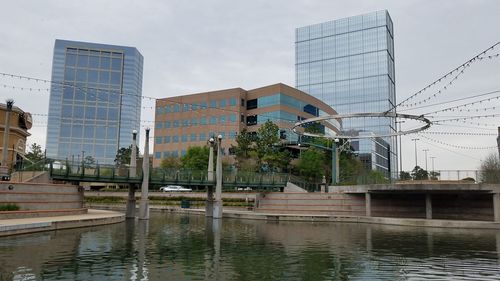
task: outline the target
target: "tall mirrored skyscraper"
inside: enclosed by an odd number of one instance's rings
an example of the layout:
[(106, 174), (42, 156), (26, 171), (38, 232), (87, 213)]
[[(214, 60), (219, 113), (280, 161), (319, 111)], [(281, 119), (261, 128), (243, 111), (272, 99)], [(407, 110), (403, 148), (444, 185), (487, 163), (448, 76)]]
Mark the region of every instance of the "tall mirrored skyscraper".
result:
[(46, 145), (47, 157), (58, 159), (68, 159), (74, 161), (90, 156), (98, 163), (113, 164), (118, 148), (123, 147), (129, 147), (132, 142), (132, 133), (134, 129), (140, 131), (140, 123), (143, 65), (143, 57), (136, 48), (65, 40), (56, 40), (54, 50), (52, 72), (52, 82), (50, 96)]
[[(394, 43), (393, 24), (388, 12), (384, 10), (303, 27), (296, 29), (296, 87), (301, 90), (323, 101), (341, 114), (394, 111), (392, 108), (395, 102)], [(397, 174), (397, 155), (396, 138), (375, 138), (353, 141), (352, 144), (367, 168), (380, 171), (388, 176)], [(360, 135), (377, 135), (395, 132), (395, 120), (391, 118), (360, 118), (343, 120), (343, 130), (354, 132)]]

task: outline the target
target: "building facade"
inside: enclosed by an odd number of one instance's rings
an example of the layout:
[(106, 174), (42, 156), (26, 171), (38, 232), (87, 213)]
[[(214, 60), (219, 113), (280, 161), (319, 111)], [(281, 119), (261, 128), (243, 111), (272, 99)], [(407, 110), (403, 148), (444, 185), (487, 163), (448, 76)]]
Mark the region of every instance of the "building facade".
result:
[(321, 101), (294, 88), (280, 83), (247, 91), (242, 88), (238, 88), (209, 92), (166, 98), (157, 100), (156, 105), (154, 139), (154, 155), (153, 166), (159, 166), (163, 158), (172, 157), (182, 157), (190, 146), (205, 146), (209, 138), (213, 136), (222, 135), (223, 139), (222, 146), (224, 155), (230, 155), (229, 147), (236, 144), (236, 135), (244, 129), (251, 133), (257, 131), (260, 126), (268, 120), (273, 121), (280, 129), (280, 139), (289, 143), (297, 142), (298, 136), (290, 130), (297, 121), (318, 116), (329, 115), (337, 113), (333, 109)]
[[(10, 169), (20, 167), (25, 162), (26, 144), (27, 137), (31, 135), (28, 131), (32, 126), (32, 117), (30, 113), (25, 112), (17, 106), (13, 106), (10, 112), (9, 123), (7, 149), (8, 152), (6, 162), (1, 164), (10, 168)], [(0, 104), (0, 131), (2, 136), (0, 139), (0, 148), (3, 154), (4, 145), (3, 141), (7, 123), (7, 115), (8, 108), (6, 104)], [(30, 165), (28, 161), (27, 165)]]
[[(303, 27), (297, 28), (295, 45), (296, 51), (296, 88), (301, 90), (323, 101), (341, 114), (394, 111), (393, 107), (396, 101), (395, 86), (394, 57), (394, 41), (393, 24), (388, 12), (384, 10)], [(387, 138), (353, 140), (352, 145), (362, 160), (368, 168), (380, 171), (389, 176), (397, 176), (397, 145), (395, 137)], [(388, 134), (396, 132), (395, 120), (391, 118), (359, 118), (355, 119), (344, 119), (342, 129), (356, 135), (374, 134), (375, 135)]]
[(112, 164), (120, 147), (129, 147), (132, 142), (132, 133), (134, 129), (140, 132), (140, 123), (143, 65), (143, 57), (136, 48), (74, 41), (56, 40), (54, 50), (52, 73), (52, 80), (49, 107), (46, 148), (48, 157), (56, 159), (68, 159), (74, 161), (87, 156), (92, 156), (97, 163)]

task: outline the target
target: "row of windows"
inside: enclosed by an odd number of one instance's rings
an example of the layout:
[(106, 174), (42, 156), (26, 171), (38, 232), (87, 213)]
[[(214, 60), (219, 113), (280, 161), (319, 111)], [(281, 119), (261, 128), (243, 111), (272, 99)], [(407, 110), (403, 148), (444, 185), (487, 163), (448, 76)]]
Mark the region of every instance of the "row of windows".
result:
[(122, 67), (122, 63), (123, 61), (122, 57), (97, 56), (89, 55), (84, 55), (67, 53), (66, 58), (65, 65), (75, 67), (82, 68), (101, 69), (110, 70), (121, 71)]
[(106, 71), (81, 69), (79, 68), (66, 67), (65, 69), (64, 80), (70, 82), (74, 81), (81, 82), (96, 83), (105, 84), (120, 85), (122, 77), (121, 72), (117, 71)]
[(63, 155), (68, 157), (68, 161), (79, 161), (78, 157), (81, 157), (83, 151), (84, 156), (92, 156), (94, 159), (99, 158), (110, 158), (115, 159), (117, 151), (117, 146), (115, 145), (90, 144), (74, 143), (60, 142), (58, 150), (58, 155)]
[(104, 104), (109, 103), (118, 106), (120, 102), (120, 94), (112, 90), (111, 91), (107, 90), (97, 90), (93, 89), (88, 91), (83, 90), (79, 88), (71, 87), (64, 87), (63, 92), (63, 103), (72, 103), (75, 101), (84, 101), (88, 103), (95, 103)]
[(234, 140), (237, 134), (234, 130), (229, 132), (218, 132), (220, 133), (214, 132), (210, 132), (206, 133), (204, 132), (197, 134), (198, 133), (187, 134), (168, 136), (159, 136), (155, 137), (155, 144), (160, 144), (177, 143), (181, 142), (183, 143), (188, 142), (207, 141), (211, 137), (218, 135), (221, 135), (224, 140), (227, 134), (228, 140)]
[[(257, 99), (257, 104), (254, 108), (260, 108), (278, 105), (282, 105), (297, 109), (311, 114), (315, 116), (319, 116), (319, 109), (316, 107), (302, 101), (281, 93), (263, 97)], [(248, 105), (252, 102), (249, 100), (247, 104), (247, 108), (249, 110)], [(267, 116), (267, 113), (263, 114)]]
[[(201, 125), (207, 125), (207, 117), (201, 117), (199, 118), (195, 118), (179, 120), (167, 121), (159, 121), (154, 124), (156, 129), (185, 127)], [(237, 118), (235, 114), (231, 114), (226, 116), (227, 115), (214, 116), (208, 117), (208, 121), (210, 125), (221, 124), (232, 123), (236, 123)]]
[(381, 26), (387, 25), (392, 35), (392, 23), (386, 11), (379, 11), (372, 13), (346, 18), (298, 28), (296, 30), (296, 41), (302, 41), (311, 39), (339, 34)]
[(67, 53), (83, 55), (107, 56), (116, 57), (121, 57), (123, 56), (123, 52), (116, 51), (102, 50), (95, 49), (79, 48), (68, 47), (67, 49)]
[(63, 118), (81, 119), (92, 120), (102, 120), (117, 121), (119, 118), (119, 111), (118, 107), (98, 107), (92, 106), (70, 105), (62, 105), (61, 116)]
[(61, 138), (84, 139), (91, 140), (97, 139), (102, 140), (106, 139), (116, 141), (118, 134), (118, 126), (105, 126), (74, 124), (70, 124), (64, 123), (61, 124), (60, 135)]
[(296, 80), (297, 86), (345, 80), (387, 74), (393, 79), (394, 69), (394, 63), (389, 57), (386, 51), (379, 52), (376, 52), (340, 58), (300, 64), (296, 65)]
[(389, 48), (389, 42), (393, 41), (385, 27), (380, 27), (382, 28), (371, 29), (334, 36), (296, 43), (296, 63), (301, 63), (326, 59), (336, 58), (364, 53), (386, 50)]
[(174, 112), (183, 112), (196, 111), (200, 109), (217, 108), (224, 108), (227, 106), (237, 106), (237, 100), (234, 96), (229, 99), (211, 100), (209, 102), (205, 101), (190, 104), (184, 103), (186, 104), (172, 104), (161, 106), (156, 107), (156, 114), (162, 114)]

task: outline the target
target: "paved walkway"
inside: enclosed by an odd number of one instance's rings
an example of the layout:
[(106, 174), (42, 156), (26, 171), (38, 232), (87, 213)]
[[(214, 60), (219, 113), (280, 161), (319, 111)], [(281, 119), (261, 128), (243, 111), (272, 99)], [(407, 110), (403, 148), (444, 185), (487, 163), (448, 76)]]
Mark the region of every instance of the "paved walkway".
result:
[(70, 228), (84, 227), (108, 224), (121, 222), (125, 219), (124, 214), (119, 212), (106, 210), (99, 210), (89, 209), (87, 214), (71, 215), (64, 216), (42, 217), (30, 218), (10, 219), (0, 220), (0, 237), (4, 236), (27, 233)]

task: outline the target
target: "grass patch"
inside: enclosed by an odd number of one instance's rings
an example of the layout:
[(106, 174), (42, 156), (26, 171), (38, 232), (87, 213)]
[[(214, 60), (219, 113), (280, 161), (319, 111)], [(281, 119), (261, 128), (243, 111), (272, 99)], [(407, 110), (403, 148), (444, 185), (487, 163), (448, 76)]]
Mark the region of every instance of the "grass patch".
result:
[(100, 196), (98, 197), (85, 197), (85, 202), (88, 203), (97, 203), (112, 204), (125, 203), (126, 201), (126, 199), (125, 198), (109, 196)]
[(21, 208), (18, 205), (14, 204), (6, 204), (4, 205), (0, 205), (0, 211), (17, 211)]

